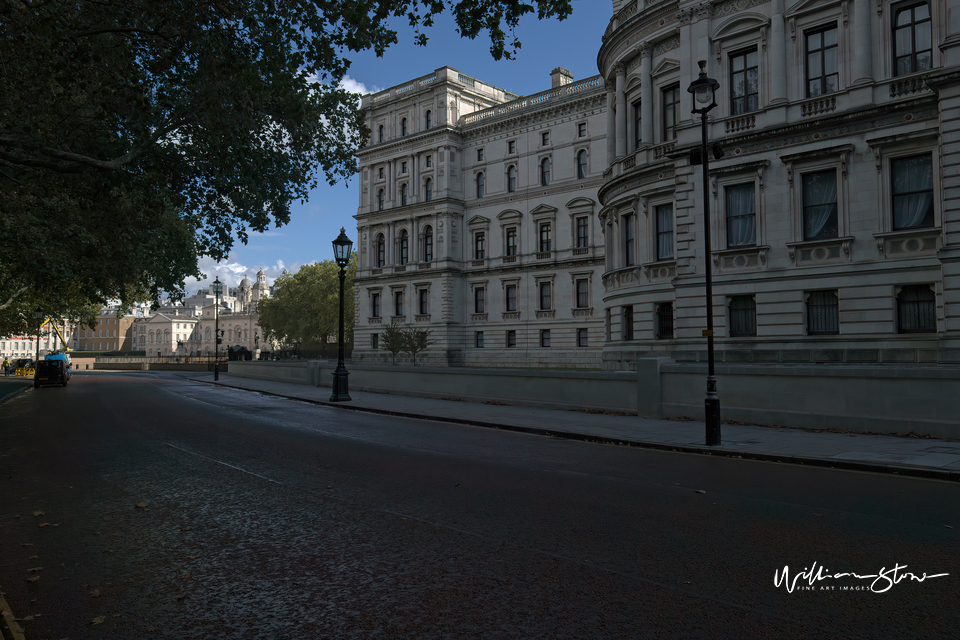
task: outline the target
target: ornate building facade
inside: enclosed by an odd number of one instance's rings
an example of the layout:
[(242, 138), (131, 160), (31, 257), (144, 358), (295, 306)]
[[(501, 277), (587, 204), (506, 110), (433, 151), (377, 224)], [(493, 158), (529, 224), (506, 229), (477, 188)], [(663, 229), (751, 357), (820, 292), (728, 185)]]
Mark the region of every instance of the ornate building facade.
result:
[[(374, 138), (358, 155), (361, 163), (355, 361), (378, 357), (376, 334), (393, 318), (433, 329), (437, 364), (592, 366), (629, 370), (638, 357), (665, 356), (688, 362), (705, 359), (705, 259), (713, 266), (714, 336), (720, 362), (960, 362), (960, 4), (933, 0), (719, 0), (714, 2), (617, 0), (597, 57), (600, 76), (572, 84), (559, 68), (552, 90), (521, 99), (447, 69), (363, 99)], [(717, 106), (708, 114), (708, 139), (723, 150), (711, 157), (707, 185), (691, 153), (701, 144), (701, 124), (687, 89), (699, 74), (699, 60), (718, 83)], [(709, 199), (711, 244), (704, 246), (704, 199)]]

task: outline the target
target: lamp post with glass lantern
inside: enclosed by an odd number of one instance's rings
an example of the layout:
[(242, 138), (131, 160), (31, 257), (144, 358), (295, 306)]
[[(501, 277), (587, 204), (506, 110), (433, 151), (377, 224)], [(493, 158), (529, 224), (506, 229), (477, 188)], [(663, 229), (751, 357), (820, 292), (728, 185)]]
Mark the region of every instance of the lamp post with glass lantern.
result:
[[(706, 329), (703, 334), (707, 337), (708, 361), (707, 389), (705, 403), (706, 445), (712, 446), (720, 445), (721, 439), (720, 403), (717, 391), (715, 372), (713, 313), (709, 186), (709, 162), (707, 140), (707, 113), (717, 106), (716, 93), (720, 82), (707, 76), (706, 71), (707, 60), (699, 61), (700, 71), (699, 76), (688, 88), (694, 99), (694, 107), (691, 112), (701, 114), (702, 136), (700, 158), (703, 168), (703, 197), (704, 255), (706, 288)], [(722, 150), (717, 156), (722, 156)]]
[(219, 381), (219, 345), (221, 341), (218, 322), (219, 318), (219, 302), (222, 291), (222, 284), (217, 276), (213, 284), (215, 296), (215, 352), (214, 375), (214, 380)]
[(333, 376), (333, 387), (330, 402), (351, 401), (348, 389), (348, 373), (345, 367), (344, 326), (344, 293), (346, 269), (351, 255), (352, 242), (346, 235), (342, 226), (340, 234), (333, 242), (334, 257), (339, 269), (339, 328), (338, 351), (338, 364)]

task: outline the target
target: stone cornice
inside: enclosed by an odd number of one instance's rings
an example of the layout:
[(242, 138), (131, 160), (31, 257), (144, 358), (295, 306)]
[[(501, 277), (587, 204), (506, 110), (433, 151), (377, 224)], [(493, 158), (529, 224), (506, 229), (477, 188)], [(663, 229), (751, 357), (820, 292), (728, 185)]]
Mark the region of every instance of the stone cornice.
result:
[(516, 132), (523, 128), (545, 120), (558, 118), (572, 113), (605, 107), (606, 99), (606, 90), (601, 87), (588, 93), (580, 94), (574, 98), (558, 103), (545, 103), (542, 108), (535, 108), (484, 120), (476, 124), (464, 125), (461, 131), (463, 140), (467, 142), (487, 135), (491, 135), (504, 131)]
[(389, 141), (365, 147), (354, 153), (362, 165), (387, 156), (394, 158), (415, 153), (417, 149), (425, 146), (429, 148), (444, 143), (460, 146), (461, 140), (460, 130), (456, 127), (451, 125), (443, 125), (428, 131), (393, 139)]

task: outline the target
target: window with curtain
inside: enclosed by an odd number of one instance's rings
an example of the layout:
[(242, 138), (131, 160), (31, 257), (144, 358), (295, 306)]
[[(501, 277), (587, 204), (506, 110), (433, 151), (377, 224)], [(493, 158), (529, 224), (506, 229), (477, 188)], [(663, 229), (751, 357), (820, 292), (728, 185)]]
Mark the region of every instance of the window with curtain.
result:
[(576, 217), (576, 248), (584, 248), (588, 246), (589, 242), (589, 219), (585, 216)]
[(910, 285), (903, 287), (897, 296), (897, 311), (898, 325), (897, 329), (899, 333), (936, 333), (936, 301), (935, 294), (928, 285)]
[(806, 97), (813, 97), (834, 92), (839, 90), (837, 25), (833, 25), (805, 32), (806, 60)]
[(515, 256), (517, 253), (517, 231), (516, 227), (510, 227), (506, 229), (505, 251), (507, 256)]
[(635, 266), (636, 260), (635, 220), (633, 215), (625, 215), (621, 220), (624, 243), (624, 266)]
[(730, 337), (748, 337), (757, 335), (756, 326), (756, 304), (754, 296), (733, 296), (730, 300), (729, 310), (730, 320)]
[(656, 222), (657, 260), (665, 260), (674, 258), (674, 237), (673, 208), (672, 204), (668, 204), (660, 205), (655, 208)]
[(485, 232), (475, 232), (474, 237), (474, 260), (481, 260), (485, 258)]
[(552, 243), (551, 223), (547, 222), (544, 222), (539, 225), (539, 252), (547, 252), (551, 251)]
[(803, 222), (804, 240), (810, 240), (834, 238), (838, 237), (837, 175), (836, 169), (821, 171), (802, 175)]
[(379, 189), (377, 195), (377, 206), (378, 210), (383, 210), (384, 206), (384, 193), (383, 189)]
[(380, 293), (371, 294), (371, 317), (380, 317)]
[(476, 174), (476, 198), (483, 198), (485, 191), (485, 178), (483, 172)]
[(663, 141), (665, 142), (676, 139), (676, 129), (679, 119), (680, 89), (678, 84), (662, 89), (662, 101)]
[(377, 268), (382, 268), (385, 264), (385, 239), (383, 234), (378, 234), (376, 242), (376, 264)]
[(481, 331), (477, 331), (475, 334), (475, 348), (483, 348), (484, 344), (484, 333)]
[(835, 335), (839, 333), (838, 297), (836, 291), (814, 291), (809, 294), (807, 300), (807, 335)]
[(893, 219), (893, 230), (929, 227), (934, 226), (934, 204), (932, 154), (921, 154), (923, 155), (892, 159), (891, 164)]
[(540, 346), (544, 348), (551, 346), (551, 337), (549, 328), (544, 330), (540, 330)]
[(401, 230), (399, 238), (399, 264), (403, 265), (407, 264), (409, 256), (409, 237), (406, 230)]
[(577, 175), (578, 179), (584, 179), (588, 176), (587, 159), (587, 154), (586, 150), (582, 150), (577, 153), (576, 159), (577, 169)]
[(506, 333), (506, 347), (511, 348), (516, 347), (516, 330), (508, 330)]
[(474, 313), (480, 314), (485, 313), (485, 287), (476, 287), (474, 290), (474, 295), (475, 309)]
[(395, 292), (395, 316), (404, 316), (404, 307), (403, 305), (404, 301), (404, 297), (403, 292)]
[(432, 125), (432, 112), (431, 110), (427, 110), (424, 117), (425, 121), (425, 129), (429, 129)]
[(505, 285), (505, 310), (509, 312), (513, 312), (517, 310), (517, 286), (513, 284)]
[(406, 184), (402, 184), (400, 190), (400, 206), (407, 206), (407, 194), (408, 190)]
[(728, 248), (751, 246), (756, 245), (755, 182), (726, 186), (725, 193), (727, 244)]
[(550, 183), (551, 166), (551, 162), (549, 158), (544, 158), (540, 164), (540, 182), (541, 186), (548, 186)]
[(429, 203), (432, 199), (432, 180), (429, 178), (427, 178), (424, 183), (424, 200)]
[(407, 133), (407, 119), (403, 118), (401, 122), (401, 135), (406, 137)]
[(432, 262), (433, 258), (433, 234), (431, 226), (426, 226), (424, 234), (423, 262)]
[(736, 115), (757, 110), (759, 106), (759, 58), (756, 48), (750, 50), (733, 53), (730, 57), (730, 80), (731, 114)]
[(589, 346), (589, 330), (586, 328), (577, 328), (577, 347), (585, 347)]
[(628, 305), (621, 308), (621, 334), (622, 340), (626, 341), (633, 340), (634, 336), (633, 330), (634, 326), (634, 322), (633, 305)]
[(589, 307), (589, 283), (587, 279), (578, 279), (576, 282), (576, 307), (581, 309)]
[(552, 309), (552, 286), (550, 282), (541, 282), (539, 285), (539, 294), (540, 310), (548, 310)]
[(512, 192), (516, 191), (517, 187), (517, 171), (516, 166), (512, 165), (508, 167), (507, 174), (507, 188), (508, 192)]
[(932, 27), (929, 3), (925, 1), (920, 3), (907, 4), (896, 9), (893, 18), (894, 61), (894, 75), (899, 76), (932, 68)]
[(420, 289), (418, 293), (419, 299), (419, 314), (424, 315), (428, 314), (429, 309), (428, 308), (428, 290), (424, 289)]

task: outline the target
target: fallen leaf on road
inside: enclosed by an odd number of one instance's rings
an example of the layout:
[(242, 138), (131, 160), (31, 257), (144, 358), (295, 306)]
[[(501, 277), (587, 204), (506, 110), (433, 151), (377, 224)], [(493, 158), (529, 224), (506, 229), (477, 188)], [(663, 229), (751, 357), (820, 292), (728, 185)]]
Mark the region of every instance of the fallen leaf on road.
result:
[(99, 616), (89, 621), (91, 622), (89, 623), (94, 625), (103, 623), (106, 619), (106, 616)]
[(50, 524), (46, 522), (45, 522), (38, 525), (41, 529), (42, 528), (50, 526)]
[(183, 578), (189, 578), (191, 577), (191, 573), (188, 572), (183, 575)]
[(159, 631), (161, 627), (157, 626), (153, 626), (155, 627), (151, 627), (147, 628), (147, 632), (153, 633)]
[(706, 491), (704, 490), (696, 490), (695, 492), (699, 494), (706, 494)]
[(26, 547), (30, 546), (34, 546), (34, 544), (32, 543), (21, 543), (21, 546)]
[(32, 555), (34, 556), (31, 556), (27, 559), (37, 559), (40, 557), (36, 555)]
[(39, 614), (35, 615), (30, 615), (20, 619), (20, 621), (30, 621), (35, 619)]
[(180, 594), (176, 596), (177, 601), (178, 600), (182, 600), (186, 598), (187, 596), (187, 594)]
[(28, 582), (35, 582), (39, 580), (40, 578), (40, 576), (36, 575), (27, 579)]
[(113, 614), (112, 617), (115, 618), (121, 617), (122, 614)]
[(135, 504), (136, 508), (138, 508), (142, 509), (147, 507), (148, 503), (147, 501), (142, 501)]
[(198, 558), (198, 556), (196, 555), (188, 555), (187, 558), (191, 560)]
[(45, 515), (43, 511), (39, 511), (39, 510), (33, 512), (33, 516), (38, 516)]
[(90, 592), (90, 596), (93, 597), (98, 597), (102, 594), (101, 593), (99, 589), (95, 589)]
[(946, 529), (947, 528), (953, 529), (954, 527), (950, 525), (945, 525)]
[(35, 568), (30, 568), (26, 570), (29, 572), (37, 572), (43, 569), (43, 567), (33, 567)]

